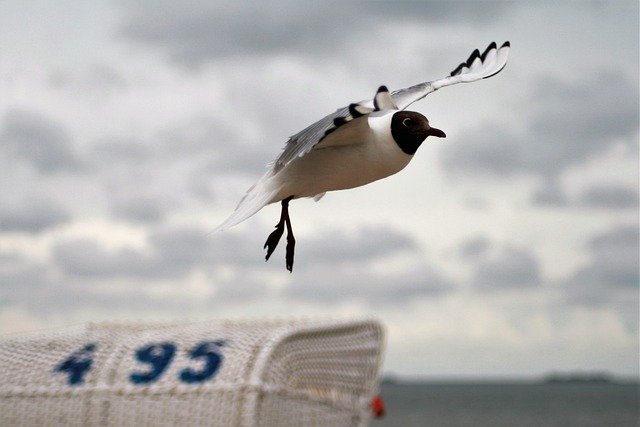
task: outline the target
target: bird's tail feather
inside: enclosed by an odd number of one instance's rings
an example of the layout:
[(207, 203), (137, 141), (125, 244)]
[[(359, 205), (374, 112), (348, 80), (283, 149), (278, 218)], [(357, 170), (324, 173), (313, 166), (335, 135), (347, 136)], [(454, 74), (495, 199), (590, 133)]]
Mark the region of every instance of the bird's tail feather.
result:
[(273, 174), (270, 171), (248, 190), (246, 194), (241, 200), (232, 214), (221, 224), (212, 231), (212, 234), (228, 229), (238, 224), (252, 216), (265, 206), (273, 201), (273, 199), (279, 191), (281, 187), (274, 185)]

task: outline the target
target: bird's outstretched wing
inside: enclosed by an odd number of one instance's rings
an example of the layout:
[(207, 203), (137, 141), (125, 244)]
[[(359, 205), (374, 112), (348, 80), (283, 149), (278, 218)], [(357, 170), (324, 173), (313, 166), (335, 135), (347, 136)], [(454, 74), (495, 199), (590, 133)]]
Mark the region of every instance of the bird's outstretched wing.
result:
[(477, 48), (465, 62), (461, 63), (448, 77), (430, 82), (426, 82), (392, 92), (390, 97), (391, 101), (383, 95), (386, 90), (385, 86), (380, 88), (374, 99), (361, 101), (340, 109), (333, 113), (328, 115), (289, 138), (282, 152), (275, 161), (270, 164), (271, 169), (276, 172), (297, 157), (301, 157), (309, 152), (329, 134), (342, 125), (354, 119), (380, 109), (393, 108), (403, 110), (408, 106), (440, 88), (459, 83), (471, 82), (490, 77), (498, 73), (505, 67), (510, 49), (510, 42), (505, 42), (499, 49), (494, 41), (485, 50), (482, 55)]
[(500, 72), (506, 65), (510, 48), (510, 44), (507, 40), (499, 49), (494, 41), (481, 54), (478, 49), (474, 50), (467, 60), (456, 67), (450, 74), (450, 76), (434, 81), (421, 83), (408, 88), (395, 91), (391, 94), (394, 100), (400, 109), (404, 109), (413, 103), (423, 98), (427, 95), (443, 87), (460, 83), (466, 83), (488, 78)]
[(320, 120), (291, 137), (280, 155), (272, 164), (275, 174), (289, 162), (297, 157), (301, 157), (312, 150), (326, 146), (344, 145), (344, 141), (349, 141), (349, 139), (340, 139), (328, 137), (336, 130), (348, 124), (345, 128), (350, 127), (363, 127), (359, 125), (368, 114), (377, 111), (392, 109), (398, 109), (391, 96), (386, 86), (380, 86), (373, 100), (352, 103), (347, 107), (342, 108)]

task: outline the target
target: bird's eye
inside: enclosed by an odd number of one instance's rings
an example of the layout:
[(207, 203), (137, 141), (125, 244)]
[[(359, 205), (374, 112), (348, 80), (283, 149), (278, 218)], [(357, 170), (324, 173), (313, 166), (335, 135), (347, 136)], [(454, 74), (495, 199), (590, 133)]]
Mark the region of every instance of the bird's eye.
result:
[(413, 122), (412, 119), (408, 118), (405, 118), (402, 122), (405, 127), (409, 127), (411, 126)]

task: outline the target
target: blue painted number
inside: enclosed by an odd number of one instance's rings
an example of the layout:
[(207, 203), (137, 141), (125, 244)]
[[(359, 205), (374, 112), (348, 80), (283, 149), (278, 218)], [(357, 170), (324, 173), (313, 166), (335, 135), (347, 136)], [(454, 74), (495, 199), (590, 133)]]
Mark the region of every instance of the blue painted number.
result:
[(160, 344), (154, 344), (141, 348), (136, 351), (136, 358), (141, 362), (149, 364), (151, 369), (146, 372), (135, 372), (130, 375), (131, 381), (135, 384), (144, 384), (153, 382), (159, 379), (159, 378), (171, 362), (176, 352), (176, 346), (172, 343), (162, 343)]
[(83, 384), (86, 373), (91, 369), (93, 354), (97, 347), (95, 343), (90, 343), (81, 349), (73, 353), (65, 360), (55, 367), (54, 372), (63, 372), (68, 374), (68, 384), (73, 386)]
[(196, 383), (205, 381), (211, 378), (218, 370), (223, 358), (220, 351), (220, 347), (224, 346), (224, 341), (215, 341), (211, 342), (203, 342), (196, 345), (189, 354), (190, 359), (201, 360), (204, 362), (204, 366), (200, 370), (196, 370), (189, 368), (183, 369), (180, 374), (180, 381), (187, 383)]

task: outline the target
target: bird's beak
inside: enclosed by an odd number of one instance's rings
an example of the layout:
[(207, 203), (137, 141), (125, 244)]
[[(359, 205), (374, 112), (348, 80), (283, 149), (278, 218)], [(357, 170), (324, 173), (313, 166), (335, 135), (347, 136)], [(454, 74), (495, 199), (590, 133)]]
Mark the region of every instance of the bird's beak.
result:
[(440, 138), (444, 138), (447, 136), (446, 135), (442, 130), (435, 128), (432, 127), (428, 130), (427, 135), (430, 136), (434, 136)]

